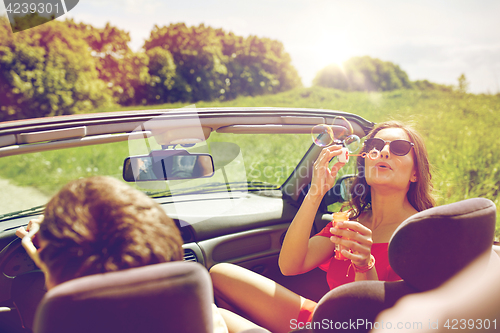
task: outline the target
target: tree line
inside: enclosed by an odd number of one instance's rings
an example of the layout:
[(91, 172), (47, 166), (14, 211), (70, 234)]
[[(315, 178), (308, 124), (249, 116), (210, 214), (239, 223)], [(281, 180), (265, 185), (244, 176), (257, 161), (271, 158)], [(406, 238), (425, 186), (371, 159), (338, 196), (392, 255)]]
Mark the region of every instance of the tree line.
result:
[[(410, 81), (407, 73), (394, 63), (366, 56), (360, 57), (353, 57), (343, 63), (342, 66), (334, 64), (325, 67), (318, 72), (313, 81), (313, 85), (348, 91), (389, 91), (399, 89), (410, 89), (431, 90), (452, 91), (453, 87), (451, 86), (433, 83), (427, 80)], [(464, 81), (465, 76), (462, 74)]]
[[(103, 28), (97, 28), (85, 23), (77, 23), (72, 20), (48, 22), (37, 27), (12, 34), (7, 18), (0, 18), (0, 121), (90, 112), (118, 104), (124, 106), (219, 100), (230, 100), (240, 96), (254, 96), (282, 92), (302, 85), (300, 78), (281, 42), (256, 36), (242, 37), (226, 31), (203, 25), (187, 27), (183, 22), (162, 27), (155, 25), (140, 51), (134, 53), (129, 47), (130, 37), (128, 32), (108, 24)], [(407, 74), (398, 66), (390, 62), (365, 56), (351, 58), (342, 65), (330, 65), (320, 70), (313, 81), (314, 85), (349, 91), (385, 91), (399, 89), (411, 89), (452, 91), (453, 87), (433, 83), (426, 80), (410, 81)], [(46, 19), (33, 14), (16, 20), (16, 27), (21, 28), (29, 21)], [(464, 75), (459, 88), (466, 92), (467, 83)]]
[[(233, 99), (240, 95), (253, 96), (284, 91), (302, 85), (299, 76), (281, 42), (275, 40), (253, 36), (243, 37), (203, 25), (189, 27), (182, 23), (160, 27), (156, 25), (140, 51), (134, 52), (127, 46), (130, 39), (129, 33), (109, 24), (100, 29), (84, 23), (77, 23), (72, 20), (50, 22), (15, 34), (11, 32), (7, 19), (0, 19), (0, 121), (88, 112), (115, 104), (126, 106), (179, 102), (189, 102)], [(20, 26), (33, 17), (26, 17), (15, 22)]]

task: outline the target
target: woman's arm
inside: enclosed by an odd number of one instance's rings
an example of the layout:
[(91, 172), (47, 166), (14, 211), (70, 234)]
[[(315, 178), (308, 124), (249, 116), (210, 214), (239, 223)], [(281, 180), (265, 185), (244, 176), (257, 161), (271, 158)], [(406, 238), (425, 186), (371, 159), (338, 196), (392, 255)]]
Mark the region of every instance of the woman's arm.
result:
[(317, 236), (310, 238), (309, 237), (318, 206), (313, 199), (306, 196), (302, 205), (291, 224), (286, 234), (281, 250), (279, 258), (279, 264), (281, 271), (284, 275), (295, 275), (304, 273), (316, 267), (327, 259), (332, 255), (336, 245), (330, 241), (327, 237)]
[(313, 222), (320, 204), (323, 197), (334, 184), (337, 172), (344, 164), (342, 163), (337, 163), (329, 170), (328, 165), (332, 158), (341, 153), (341, 146), (336, 145), (323, 149), (320, 155), (314, 164), (313, 174), (310, 189), (289, 228), (286, 234), (281, 250), (279, 258), (279, 265), (281, 270), (284, 275), (294, 275), (306, 272), (316, 267), (327, 259), (333, 253), (334, 245), (325, 237), (315, 237), (309, 238)]

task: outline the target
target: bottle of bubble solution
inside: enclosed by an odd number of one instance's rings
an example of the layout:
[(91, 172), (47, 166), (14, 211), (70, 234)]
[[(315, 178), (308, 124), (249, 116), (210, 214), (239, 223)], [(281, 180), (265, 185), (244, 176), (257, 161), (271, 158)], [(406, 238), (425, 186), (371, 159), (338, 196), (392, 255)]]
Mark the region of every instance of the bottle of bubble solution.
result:
[[(340, 211), (340, 212), (333, 213), (333, 226), (336, 227), (337, 222), (346, 221), (348, 220), (349, 212), (349, 211), (344, 212)], [(341, 254), (341, 250), (345, 247), (338, 244), (335, 244), (335, 254), (334, 258), (338, 260), (348, 260), (345, 256)]]

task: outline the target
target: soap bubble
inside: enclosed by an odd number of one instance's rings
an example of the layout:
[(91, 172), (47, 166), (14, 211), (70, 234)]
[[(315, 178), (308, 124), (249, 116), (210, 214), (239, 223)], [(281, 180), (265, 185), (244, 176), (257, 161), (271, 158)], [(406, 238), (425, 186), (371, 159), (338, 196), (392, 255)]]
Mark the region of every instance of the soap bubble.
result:
[(361, 141), (359, 137), (353, 134), (354, 133), (353, 128), (349, 121), (344, 116), (338, 116), (333, 119), (332, 125), (322, 124), (317, 125), (312, 128), (311, 133), (314, 144), (321, 147), (325, 147), (335, 143), (336, 144), (343, 144), (349, 151), (349, 153), (356, 153), (361, 147)]
[(360, 138), (356, 135), (352, 134), (354, 135), (350, 135), (343, 140), (345, 146), (351, 154), (358, 152), (362, 146)]
[(324, 147), (328, 146), (332, 144), (335, 138), (334, 139), (334, 134), (332, 129), (331, 126), (325, 124), (321, 124), (313, 127), (311, 131), (312, 139), (313, 141), (317, 146)]
[(345, 117), (341, 116), (336, 116), (338, 117), (335, 117), (332, 124), (333, 126), (334, 135), (336, 139), (343, 140), (354, 133), (353, 128), (351, 124)]

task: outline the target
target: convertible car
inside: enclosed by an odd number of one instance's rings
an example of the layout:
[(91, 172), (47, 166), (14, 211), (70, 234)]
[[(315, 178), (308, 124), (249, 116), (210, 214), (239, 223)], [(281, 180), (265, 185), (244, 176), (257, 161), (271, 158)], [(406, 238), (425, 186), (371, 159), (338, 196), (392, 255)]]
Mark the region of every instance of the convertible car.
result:
[[(196, 261), (208, 269), (216, 263), (231, 262), (265, 275), (307, 297), (317, 300), (328, 291), (324, 272), (318, 269), (297, 277), (284, 277), (277, 266), (278, 255), (285, 233), (298, 208), (310, 182), (313, 164), (322, 148), (311, 140), (328, 134), (340, 138), (351, 136), (362, 138), (375, 124), (356, 115), (338, 111), (305, 109), (249, 108), (184, 109), (98, 113), (16, 121), (0, 124), (0, 176), (4, 198), (0, 204), (0, 305), (0, 326), (3, 333), (30, 331), (33, 320), (33, 311), (21, 310), (15, 300), (17, 290), (24, 290), (25, 300), (31, 297), (34, 305), (45, 291), (30, 292), (37, 286), (43, 286), (43, 281), (30, 281), (14, 288), (15, 280), (37, 269), (15, 235), (16, 229), (42, 214), (45, 203), (59, 188), (72, 179), (94, 175), (108, 175), (129, 183), (154, 198), (177, 223), (184, 239), (185, 261)], [(353, 165), (344, 168), (346, 174), (325, 198), (311, 233), (319, 232), (331, 219), (331, 205), (343, 201), (350, 173), (356, 173)], [(317, 132), (318, 125), (330, 128), (332, 133)]]
[[(363, 137), (376, 125), (358, 115), (332, 110), (280, 108), (183, 108), (166, 110), (128, 111), (65, 116), (0, 123), (0, 182), (1, 186), (0, 221), (0, 332), (5, 333), (32, 332), (36, 308), (46, 293), (44, 277), (27, 254), (14, 232), (43, 213), (44, 205), (69, 180), (96, 175), (105, 175), (117, 178), (146, 193), (158, 202), (179, 227), (184, 241), (184, 259), (205, 272), (215, 264), (225, 262), (233, 263), (267, 276), (303, 296), (320, 302), (317, 315), (345, 314), (349, 318), (366, 314), (329, 308), (331, 298), (322, 296), (345, 297), (346, 288), (356, 289), (352, 308), (359, 309), (374, 303), (376, 310), (365, 315), (373, 319), (382, 309), (392, 306), (398, 298), (407, 293), (429, 290), (441, 284), (483, 252), (492, 249), (496, 207), (488, 200), (471, 200), (421, 212), (403, 223), (392, 239), (389, 248), (390, 264), (404, 281), (393, 282), (371, 281), (362, 288), (347, 285), (329, 291), (324, 272), (318, 268), (298, 276), (284, 276), (278, 268), (278, 255), (286, 232), (310, 185), (313, 165), (323, 146), (336, 142), (346, 146), (346, 155), (360, 146)], [(315, 218), (311, 235), (320, 231), (348, 198), (349, 188), (355, 173), (355, 160), (351, 159), (340, 171), (335, 185), (324, 198)], [(192, 323), (201, 313), (193, 309), (194, 313), (184, 314)], [(99, 285), (104, 282), (90, 277), (84, 283)], [(119, 287), (114, 290), (118, 296), (121, 292)], [(85, 319), (85, 310), (78, 317)]]

